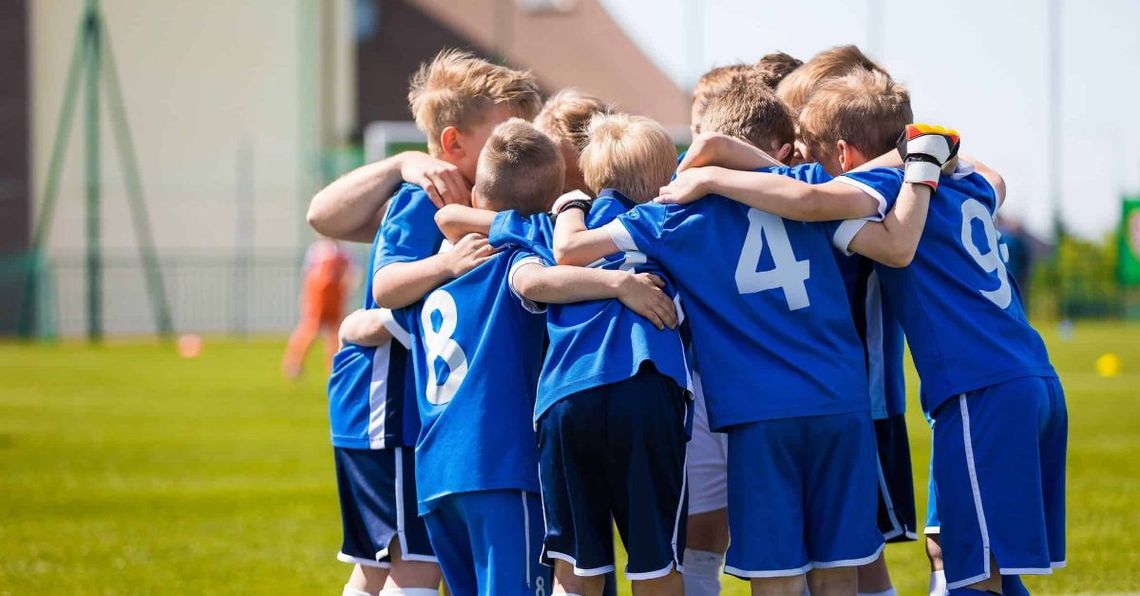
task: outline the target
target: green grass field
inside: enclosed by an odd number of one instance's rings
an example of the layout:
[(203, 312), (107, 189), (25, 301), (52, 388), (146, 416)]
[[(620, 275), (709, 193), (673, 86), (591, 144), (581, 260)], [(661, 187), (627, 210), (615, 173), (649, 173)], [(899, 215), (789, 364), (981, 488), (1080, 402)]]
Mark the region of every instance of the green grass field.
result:
[[(337, 594), (349, 568), (335, 559), (340, 533), (322, 378), (312, 373), (300, 384), (286, 382), (276, 373), (282, 340), (207, 340), (203, 354), (195, 360), (179, 359), (170, 345), (113, 342), (105, 346), (0, 344), (0, 511), (0, 593), (230, 593)], [(1029, 580), (1030, 589), (1043, 593), (1140, 592), (1140, 474), (1140, 325), (1078, 324), (1073, 339), (1062, 342), (1049, 326), (1044, 331), (1067, 390), (1070, 412), (1068, 568), (1050, 578)], [(890, 546), (888, 556), (900, 594), (925, 593), (927, 571), (922, 546), (913, 543)], [(910, 421), (920, 512), (925, 503), (929, 432), (915, 412)], [(1124, 360), (1121, 375), (1102, 379), (1093, 368), (1097, 356), (1114, 351)], [(746, 594), (746, 583), (725, 577), (727, 594)]]

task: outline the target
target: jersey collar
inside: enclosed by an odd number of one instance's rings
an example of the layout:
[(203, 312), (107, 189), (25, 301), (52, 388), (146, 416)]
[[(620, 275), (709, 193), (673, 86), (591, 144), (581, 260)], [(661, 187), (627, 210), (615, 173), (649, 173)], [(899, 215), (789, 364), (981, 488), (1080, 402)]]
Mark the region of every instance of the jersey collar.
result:
[(598, 194), (597, 199), (608, 198), (614, 199), (618, 201), (628, 210), (632, 210), (638, 204), (616, 189), (610, 188), (604, 188)]

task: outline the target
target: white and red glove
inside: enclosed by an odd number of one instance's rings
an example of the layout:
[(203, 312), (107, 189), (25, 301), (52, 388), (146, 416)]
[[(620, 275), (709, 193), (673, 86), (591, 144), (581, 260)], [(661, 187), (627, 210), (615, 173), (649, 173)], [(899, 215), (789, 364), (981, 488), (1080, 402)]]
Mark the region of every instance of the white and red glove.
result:
[(957, 155), (960, 145), (960, 137), (957, 131), (934, 125), (914, 123), (906, 126), (897, 143), (897, 148), (904, 163), (904, 182), (928, 185), (932, 190), (936, 190), (943, 166)]

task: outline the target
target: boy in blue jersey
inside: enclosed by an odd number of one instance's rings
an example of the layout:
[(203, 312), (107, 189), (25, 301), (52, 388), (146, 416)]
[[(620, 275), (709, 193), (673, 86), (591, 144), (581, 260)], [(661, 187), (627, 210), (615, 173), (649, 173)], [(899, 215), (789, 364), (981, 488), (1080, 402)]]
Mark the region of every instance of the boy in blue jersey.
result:
[[(420, 507), (449, 586), (455, 594), (546, 594), (550, 588), (549, 572), (538, 564), (542, 532), (535, 431), (531, 423), (546, 323), (539, 307), (511, 291), (509, 280), (532, 257), (513, 248), (492, 255), (480, 266), (430, 292), (421, 304), (397, 312), (396, 318), (411, 333), (422, 428), (416, 450)], [(473, 196), (476, 207), (491, 210), (514, 209), (526, 215), (545, 210), (563, 186), (563, 160), (551, 140), (520, 119), (497, 126), (481, 154)], [(603, 276), (561, 276), (561, 269), (545, 281), (551, 292), (578, 300), (613, 296), (616, 278), (630, 278), (628, 272), (595, 272)], [(652, 283), (645, 282), (645, 290), (661, 294)]]
[[(849, 220), (840, 225), (836, 240), (840, 248), (872, 257), (887, 294), (896, 297), (891, 306), (904, 329), (923, 383), (922, 406), (934, 420), (933, 474), (938, 487), (941, 543), (947, 584), (952, 593), (1001, 589), (1001, 575), (1044, 574), (1064, 564), (1064, 463), (1067, 435), (1067, 416), (1062, 389), (1038, 334), (1029, 326), (1005, 270), (992, 219), (1004, 196), (1004, 184), (997, 174), (975, 162), (940, 176), (928, 166), (920, 179), (889, 168), (845, 175), (833, 183), (809, 187), (786, 179), (743, 172), (725, 174), (711, 171), (690, 175), (688, 196), (713, 189), (777, 212), (795, 211), (794, 204), (838, 213), (859, 203), (891, 203), (916, 180), (938, 188), (921, 242), (889, 243), (880, 236), (893, 218), (872, 225), (865, 220)], [(839, 90), (851, 81), (829, 82)], [(694, 178), (717, 180), (706, 187)], [(901, 198), (892, 213), (904, 207)], [(864, 217), (866, 212), (842, 217)]]
[(419, 430), (418, 413), (413, 404), (405, 402), (405, 396), (415, 395), (408, 358), (408, 339), (402, 334), (396, 338), (384, 327), (392, 316), (389, 310), (376, 308), (367, 279), (363, 309), (354, 312), (342, 322), (339, 335), (343, 347), (336, 353), (328, 387), (330, 421), (344, 536), (338, 559), (356, 565), (342, 593), (346, 596), (361, 596), (374, 594), (424, 596), (436, 593), (441, 575), (422, 520), (412, 512), (416, 502), (413, 445)]
[[(554, 267), (549, 217), (542, 213), (528, 217), (513, 210), (488, 218), (489, 213), (458, 206), (447, 206), (436, 217), (445, 231), (490, 231), (492, 245), (518, 247), (523, 258), (509, 280), (513, 291), (534, 303), (549, 304), (547, 323), (550, 345), (539, 380), (534, 420), (538, 433), (540, 474), (546, 527), (543, 562), (554, 567), (557, 590), (575, 594), (600, 594), (604, 575), (614, 569), (612, 528), (615, 522), (629, 556), (627, 573), (640, 593), (683, 594), (679, 571), (684, 544), (685, 460), (688, 372), (671, 299), (659, 290), (652, 291), (657, 303), (645, 306), (620, 294), (617, 300), (580, 301), (580, 292), (555, 291), (551, 279), (565, 267)], [(594, 117), (580, 161), (585, 182), (598, 197), (591, 211), (591, 224), (603, 225), (639, 202), (648, 201), (673, 172), (676, 154), (667, 132), (650, 119), (622, 115)], [(646, 263), (626, 258), (603, 262), (593, 269), (571, 268), (562, 275), (646, 274)], [(611, 161), (615, 147), (631, 140), (643, 142), (630, 160)]]
[[(629, 557), (626, 573), (640, 592), (665, 595), (684, 593), (681, 575), (686, 499), (685, 466), (690, 379), (680, 335), (675, 329), (660, 329), (614, 300), (552, 306), (548, 316), (550, 346), (540, 381), (535, 423), (538, 430), (544, 510), (547, 522), (544, 555), (554, 565), (556, 581), (566, 593), (599, 594), (602, 574), (614, 569), (612, 528), (615, 523)], [(595, 117), (588, 129), (589, 140), (579, 160), (586, 183), (597, 197), (592, 203), (587, 225), (599, 228), (636, 205), (650, 200), (672, 174), (677, 154), (664, 128), (648, 118), (620, 114)], [(545, 273), (541, 265), (553, 265), (549, 242), (534, 249), (549, 260), (520, 271), (512, 283), (521, 295), (538, 301), (536, 280)], [(640, 255), (626, 254), (594, 265), (603, 269), (662, 273)], [(512, 224), (508, 215), (492, 225), (492, 242), (503, 240)]]
[[(716, 196), (690, 206), (641, 205), (599, 229), (587, 229), (583, 215), (571, 203), (557, 216), (555, 249), (562, 264), (584, 264), (616, 252), (636, 252), (663, 267), (678, 287), (691, 328), (712, 430), (728, 432), (729, 522), (733, 539), (727, 554), (727, 572), (751, 581), (754, 593), (800, 593), (807, 572), (813, 595), (855, 592), (855, 567), (878, 558), (884, 543), (874, 521), (876, 487), (874, 432), (870, 417), (865, 366), (837, 263), (832, 255), (827, 227), (786, 221)], [(768, 105), (791, 117), (773, 97)], [(726, 249), (740, 256), (725, 258)]]

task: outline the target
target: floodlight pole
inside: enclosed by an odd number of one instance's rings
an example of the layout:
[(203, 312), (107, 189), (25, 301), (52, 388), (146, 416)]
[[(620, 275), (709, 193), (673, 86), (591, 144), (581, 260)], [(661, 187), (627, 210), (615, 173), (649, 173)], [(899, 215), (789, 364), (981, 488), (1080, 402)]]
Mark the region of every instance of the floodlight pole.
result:
[(1053, 267), (1056, 276), (1059, 315), (1063, 319), (1068, 318), (1068, 311), (1064, 285), (1064, 274), (1060, 257), (1060, 247), (1065, 234), (1062, 213), (1061, 116), (1061, 105), (1063, 89), (1062, 78), (1062, 0), (1048, 0), (1048, 97), (1047, 101), (1048, 139), (1048, 158), (1047, 169), (1051, 224), (1055, 247), (1052, 255)]

